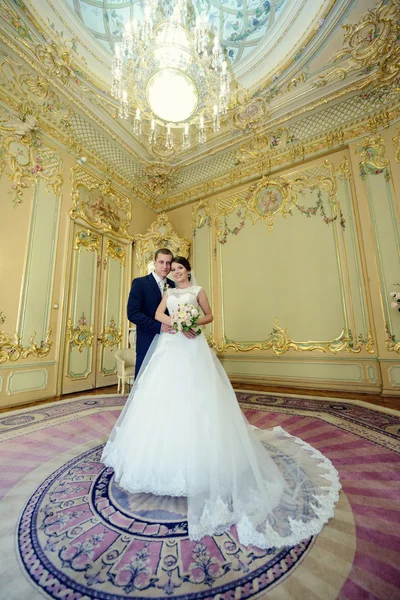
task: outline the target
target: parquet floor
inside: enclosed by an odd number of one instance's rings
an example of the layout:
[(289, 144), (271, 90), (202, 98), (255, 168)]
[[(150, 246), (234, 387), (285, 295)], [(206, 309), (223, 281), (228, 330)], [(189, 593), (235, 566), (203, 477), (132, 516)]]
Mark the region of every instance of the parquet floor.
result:
[[(360, 400), (375, 405), (400, 411), (400, 396), (396, 397), (383, 397), (377, 394), (366, 394), (354, 392), (348, 392), (328, 390), (327, 391), (286, 387), (271, 386), (259, 384), (239, 383), (233, 383), (234, 389), (242, 389), (269, 393), (274, 394), (290, 394), (325, 397), (332, 397), (353, 400)], [(9, 407), (0, 409), (0, 413), (8, 412), (13, 410), (35, 406), (46, 403), (82, 396), (100, 395), (113, 394), (117, 394), (117, 385), (74, 393), (38, 401), (31, 402), (13, 407)]]

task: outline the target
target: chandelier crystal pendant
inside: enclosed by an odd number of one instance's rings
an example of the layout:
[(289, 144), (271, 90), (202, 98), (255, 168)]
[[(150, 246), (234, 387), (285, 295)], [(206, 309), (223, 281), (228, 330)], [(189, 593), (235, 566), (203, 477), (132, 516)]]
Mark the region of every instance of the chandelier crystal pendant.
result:
[(229, 107), (231, 78), (228, 64), (218, 37), (208, 26), (207, 15), (195, 13), (194, 3), (183, 0), (143, 0), (143, 10), (140, 17), (126, 24), (121, 43), (116, 45), (112, 68), (112, 80), (111, 95), (120, 101), (118, 116), (123, 119), (133, 118), (133, 132), (135, 136), (145, 135), (149, 144), (154, 145), (162, 139), (166, 150), (176, 149), (176, 143), (184, 150), (189, 149), (196, 133), (200, 144), (206, 143), (208, 124), (215, 133), (221, 128), (221, 119), (227, 112)]

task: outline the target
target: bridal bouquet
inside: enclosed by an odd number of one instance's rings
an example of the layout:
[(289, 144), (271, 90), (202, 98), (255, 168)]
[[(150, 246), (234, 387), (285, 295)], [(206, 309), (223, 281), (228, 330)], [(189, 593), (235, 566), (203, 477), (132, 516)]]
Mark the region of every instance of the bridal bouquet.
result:
[(177, 308), (172, 311), (171, 315), (172, 323), (172, 327), (178, 332), (183, 331), (187, 331), (191, 329), (195, 330), (197, 335), (201, 334), (201, 328), (199, 327), (196, 328), (198, 319), (200, 315), (199, 310), (195, 306), (191, 304), (186, 303), (182, 305), (179, 304)]

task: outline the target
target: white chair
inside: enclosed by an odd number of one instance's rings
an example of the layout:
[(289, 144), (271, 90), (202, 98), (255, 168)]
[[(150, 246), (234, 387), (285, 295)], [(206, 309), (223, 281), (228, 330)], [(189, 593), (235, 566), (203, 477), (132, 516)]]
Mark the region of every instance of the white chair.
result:
[(136, 358), (136, 352), (135, 348), (127, 348), (125, 349), (121, 349), (115, 352), (114, 356), (116, 360), (117, 368), (118, 385), (117, 392), (123, 394), (125, 393), (125, 383), (132, 386), (134, 379), (135, 366)]

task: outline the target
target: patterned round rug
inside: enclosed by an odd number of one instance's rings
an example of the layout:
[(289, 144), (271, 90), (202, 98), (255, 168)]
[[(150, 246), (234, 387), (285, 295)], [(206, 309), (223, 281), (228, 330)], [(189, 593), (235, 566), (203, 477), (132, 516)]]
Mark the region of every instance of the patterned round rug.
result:
[(398, 417), (344, 403), (237, 393), (249, 422), (262, 429), (279, 426), (310, 443), (330, 458), (339, 471), (343, 487), (335, 515), (319, 535), (292, 548), (263, 550), (239, 544), (234, 526), (228, 533), (204, 538), (198, 544), (187, 537), (186, 502), (181, 498), (156, 497), (148, 494), (128, 494), (116, 484), (112, 471), (100, 462), (101, 451), (124, 401), (121, 397), (80, 398), (9, 414), (0, 419), (0, 600), (37, 600), (44, 598), (69, 600), (170, 598), (227, 600), (264, 598), (292, 600), (350, 598), (395, 598), (399, 587), (398, 538), (395, 533), (399, 484)]
[(116, 484), (112, 469), (107, 469), (100, 461), (103, 445), (78, 455), (55, 471), (39, 485), (23, 510), (19, 524), (20, 556), (25, 569), (34, 582), (52, 598), (71, 597), (81, 594), (88, 598), (113, 598), (140, 597), (163, 598), (172, 594), (177, 598), (209, 598), (210, 590), (225, 597), (234, 597), (240, 588), (242, 599), (273, 587), (293, 570), (313, 546), (313, 537), (293, 548), (263, 550), (241, 546), (237, 539), (235, 527), (227, 534), (204, 538), (200, 543), (191, 542), (187, 536), (186, 502), (184, 498), (157, 497), (150, 494), (128, 494)]

